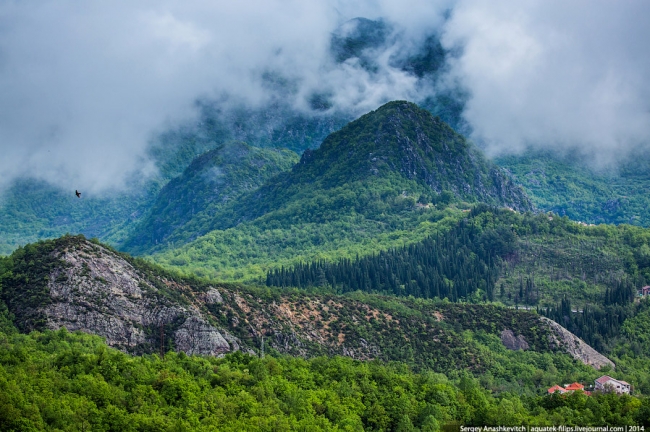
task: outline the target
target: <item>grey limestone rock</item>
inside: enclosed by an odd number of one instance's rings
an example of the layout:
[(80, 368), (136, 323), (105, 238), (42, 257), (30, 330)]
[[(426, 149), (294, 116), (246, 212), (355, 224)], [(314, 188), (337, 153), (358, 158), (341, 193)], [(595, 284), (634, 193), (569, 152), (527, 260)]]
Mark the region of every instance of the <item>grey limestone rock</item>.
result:
[(204, 300), (206, 304), (219, 304), (223, 303), (223, 299), (220, 292), (215, 288), (211, 287), (204, 296)]
[(561, 347), (573, 357), (585, 364), (598, 369), (606, 365), (615, 368), (615, 364), (610, 360), (598, 352), (575, 335), (554, 321), (544, 317), (540, 317), (543, 322), (547, 323), (552, 330), (555, 337), (555, 343)]
[(196, 354), (219, 355), (229, 352), (231, 350), (230, 346), (226, 340), (217, 329), (209, 324), (201, 318), (196, 316), (192, 316), (188, 318), (174, 334), (175, 344), (178, 349), (188, 354)]
[[(183, 305), (166, 297), (128, 262), (119, 256), (98, 245), (90, 243), (84, 243), (75, 249), (58, 250), (54, 252), (55, 258), (62, 261), (63, 265), (55, 268), (49, 276), (48, 288), (51, 301), (44, 308), (43, 313), (46, 319), (46, 327), (53, 329), (64, 327), (71, 331), (79, 330), (104, 337), (108, 345), (133, 353), (156, 352), (161, 348), (160, 331), (164, 332), (163, 341), (170, 331), (175, 349), (191, 354), (221, 355), (234, 349), (241, 349), (235, 337), (209, 324), (195, 304)], [(212, 288), (205, 295), (204, 301), (211, 304), (224, 302), (218, 289)]]
[(522, 335), (515, 336), (512, 330), (504, 329), (501, 333), (501, 338), (502, 342), (508, 349), (513, 350), (525, 350), (529, 349), (529, 344)]

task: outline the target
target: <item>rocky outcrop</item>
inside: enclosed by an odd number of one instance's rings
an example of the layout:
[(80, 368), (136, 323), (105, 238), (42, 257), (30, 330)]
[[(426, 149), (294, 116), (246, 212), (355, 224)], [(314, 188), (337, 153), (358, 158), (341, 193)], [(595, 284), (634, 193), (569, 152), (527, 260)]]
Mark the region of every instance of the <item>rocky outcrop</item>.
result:
[[(107, 344), (133, 353), (150, 352), (159, 352), (161, 343), (167, 349), (172, 341), (175, 348), (190, 354), (220, 355), (232, 349), (223, 335), (225, 331), (210, 324), (202, 315), (198, 308), (191, 304), (184, 305), (167, 297), (153, 284), (145, 278), (127, 261), (101, 246), (88, 242), (74, 246), (55, 250), (52, 258), (59, 260), (62, 264), (51, 271), (47, 287), (51, 299), (41, 312), (46, 318), (45, 326), (52, 329), (64, 327), (71, 331), (78, 330), (99, 335), (106, 339)], [(215, 288), (205, 294), (207, 302), (218, 303), (221, 297)]]
[(615, 364), (610, 360), (595, 350), (581, 339), (554, 321), (542, 316), (541, 320), (547, 324), (552, 329), (555, 343), (561, 348), (568, 352), (571, 356), (585, 364), (598, 369), (606, 365), (615, 368)]
[(203, 297), (203, 299), (205, 303), (210, 305), (215, 304), (219, 304), (223, 303), (223, 299), (219, 291), (215, 288), (211, 287), (208, 291)]
[(174, 334), (174, 340), (177, 349), (188, 354), (197, 354), (220, 355), (232, 350), (230, 346), (226, 340), (216, 328), (210, 325), (200, 317), (192, 316), (187, 318), (178, 330)]
[(501, 333), (501, 340), (504, 345), (507, 348), (511, 350), (526, 350), (530, 348), (528, 343), (523, 335), (515, 336), (513, 331), (508, 329), (504, 329)]

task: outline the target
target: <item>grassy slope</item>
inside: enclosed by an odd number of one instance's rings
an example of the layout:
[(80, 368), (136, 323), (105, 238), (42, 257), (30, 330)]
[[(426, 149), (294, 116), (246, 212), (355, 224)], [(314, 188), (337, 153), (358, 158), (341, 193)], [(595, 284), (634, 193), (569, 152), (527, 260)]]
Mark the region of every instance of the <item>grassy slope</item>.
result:
[[(450, 241), (439, 238), (444, 258), (435, 259), (437, 246), (432, 245), (417, 249), (399, 248), (384, 255), (336, 266), (312, 262), (310, 266), (270, 275), (267, 283), (281, 286), (296, 283), (303, 287), (319, 284), (345, 291), (357, 289), (399, 295), (434, 296), (436, 292), (456, 294), (449, 282), (458, 278), (470, 284), (456, 287), (473, 302), (492, 298), (512, 307), (539, 308), (550, 313), (565, 301), (569, 301), (573, 317), (576, 321), (570, 328), (598, 348), (609, 352), (615, 343), (623, 320), (637, 313), (637, 308), (631, 304), (638, 289), (650, 280), (650, 230), (627, 225), (615, 226), (588, 226), (555, 216), (524, 214), (486, 208), (466, 214), (457, 235), (462, 238), (463, 247), (444, 249)], [(483, 261), (466, 261), (453, 256), (462, 252), (466, 257), (476, 253)], [(482, 280), (480, 276), (490, 262), (495, 264)], [(563, 310), (562, 316), (551, 315), (558, 320), (567, 319)], [(487, 256), (481, 238), (488, 242)], [(493, 236), (503, 236), (501, 242)], [(586, 308), (590, 312), (581, 315)]]

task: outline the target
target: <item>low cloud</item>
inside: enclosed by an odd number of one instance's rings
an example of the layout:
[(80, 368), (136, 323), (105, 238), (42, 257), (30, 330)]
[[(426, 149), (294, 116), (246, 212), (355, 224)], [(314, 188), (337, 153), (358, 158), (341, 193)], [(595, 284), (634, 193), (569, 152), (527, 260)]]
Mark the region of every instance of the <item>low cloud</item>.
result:
[[(649, 135), (648, 34), (644, 21), (650, 7), (644, 2), (609, 3), (519, 2), (442, 1), (438, 2), (377, 0), (356, 2), (251, 0), (245, 2), (159, 1), (74, 2), (70, 0), (21, 2), (11, 0), (0, 5), (0, 171), (0, 187), (23, 175), (43, 179), (62, 187), (94, 193), (128, 186), (129, 173), (153, 173), (153, 163), (147, 157), (147, 148), (158, 134), (199, 118), (196, 101), (227, 100), (253, 108), (266, 106), (273, 98), (283, 97), (291, 107), (308, 113), (311, 94), (326, 94), (333, 109), (359, 115), (393, 99), (420, 100), (437, 90), (423, 85), (421, 79), (395, 66), (393, 59), (418, 50), (430, 34), (442, 34), (444, 46), (455, 53), (448, 65), (447, 82), (463, 85), (469, 95), (464, 116), (474, 131), (473, 138), (494, 154), (533, 147), (561, 149), (571, 147), (605, 160), (647, 143)], [(384, 20), (391, 26), (387, 43), (367, 54), (372, 57), (373, 69), (356, 57), (337, 64), (329, 51), (332, 33), (342, 24), (355, 17)], [(269, 76), (290, 83), (285, 87), (269, 86)]]
[(0, 144), (4, 156), (0, 161), (0, 186), (19, 176), (29, 176), (47, 180), (63, 187), (96, 191), (122, 187), (129, 173), (152, 168), (146, 157), (146, 148), (156, 134), (196, 118), (195, 100), (219, 99), (227, 93), (230, 100), (253, 107), (263, 105), (272, 95), (259, 77), (274, 72), (296, 83), (298, 89), (287, 96), (298, 109), (308, 93), (315, 90), (333, 93), (333, 102), (342, 107), (352, 107), (358, 111), (372, 109), (385, 100), (413, 95), (413, 79), (384, 65), (386, 58), (378, 59), (382, 72), (370, 75), (352, 62), (341, 65), (333, 64), (328, 51), (331, 32), (344, 21), (359, 15), (376, 17), (394, 14), (396, 23), (417, 23), (417, 28), (425, 27), (425, 18), (436, 25), (441, 9), (413, 2), (411, 11), (421, 10), (416, 19), (410, 19), (395, 2), (362, 2), (351, 8), (347, 3), (251, 0), (244, 2), (204, 1), (86, 2), (37, 0), (32, 2), (8, 1), (0, 5)]
[(580, 152), (597, 165), (606, 165), (628, 156), (632, 151), (650, 147), (650, 50), (646, 42), (650, 37), (646, 19), (650, 14), (650, 4), (642, 1), (614, 2), (601, 1), (589, 2), (535, 1), (531, 2), (462, 0), (455, 5), (450, 20), (446, 23), (443, 44), (450, 49), (457, 47), (463, 53), (452, 62), (452, 75), (466, 86), (470, 94), (464, 115), (474, 130), (473, 136), (492, 154), (515, 153), (531, 149)]

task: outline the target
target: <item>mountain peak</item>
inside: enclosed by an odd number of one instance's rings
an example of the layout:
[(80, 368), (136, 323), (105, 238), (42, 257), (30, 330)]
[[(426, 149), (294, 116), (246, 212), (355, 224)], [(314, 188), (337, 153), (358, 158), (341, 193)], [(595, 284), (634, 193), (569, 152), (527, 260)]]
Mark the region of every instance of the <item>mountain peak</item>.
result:
[(333, 187), (351, 181), (357, 181), (377, 176), (384, 177), (400, 176), (427, 186), (438, 194), (448, 190), (463, 200), (510, 207), (519, 210), (528, 210), (533, 207), (524, 192), (509, 179), (502, 170), (486, 159), (479, 150), (440, 119), (414, 104), (406, 101), (392, 101), (350, 123), (337, 132), (328, 136), (319, 149), (304, 152), (300, 163), (294, 170), (294, 176), (302, 182), (320, 181), (325, 187)]

